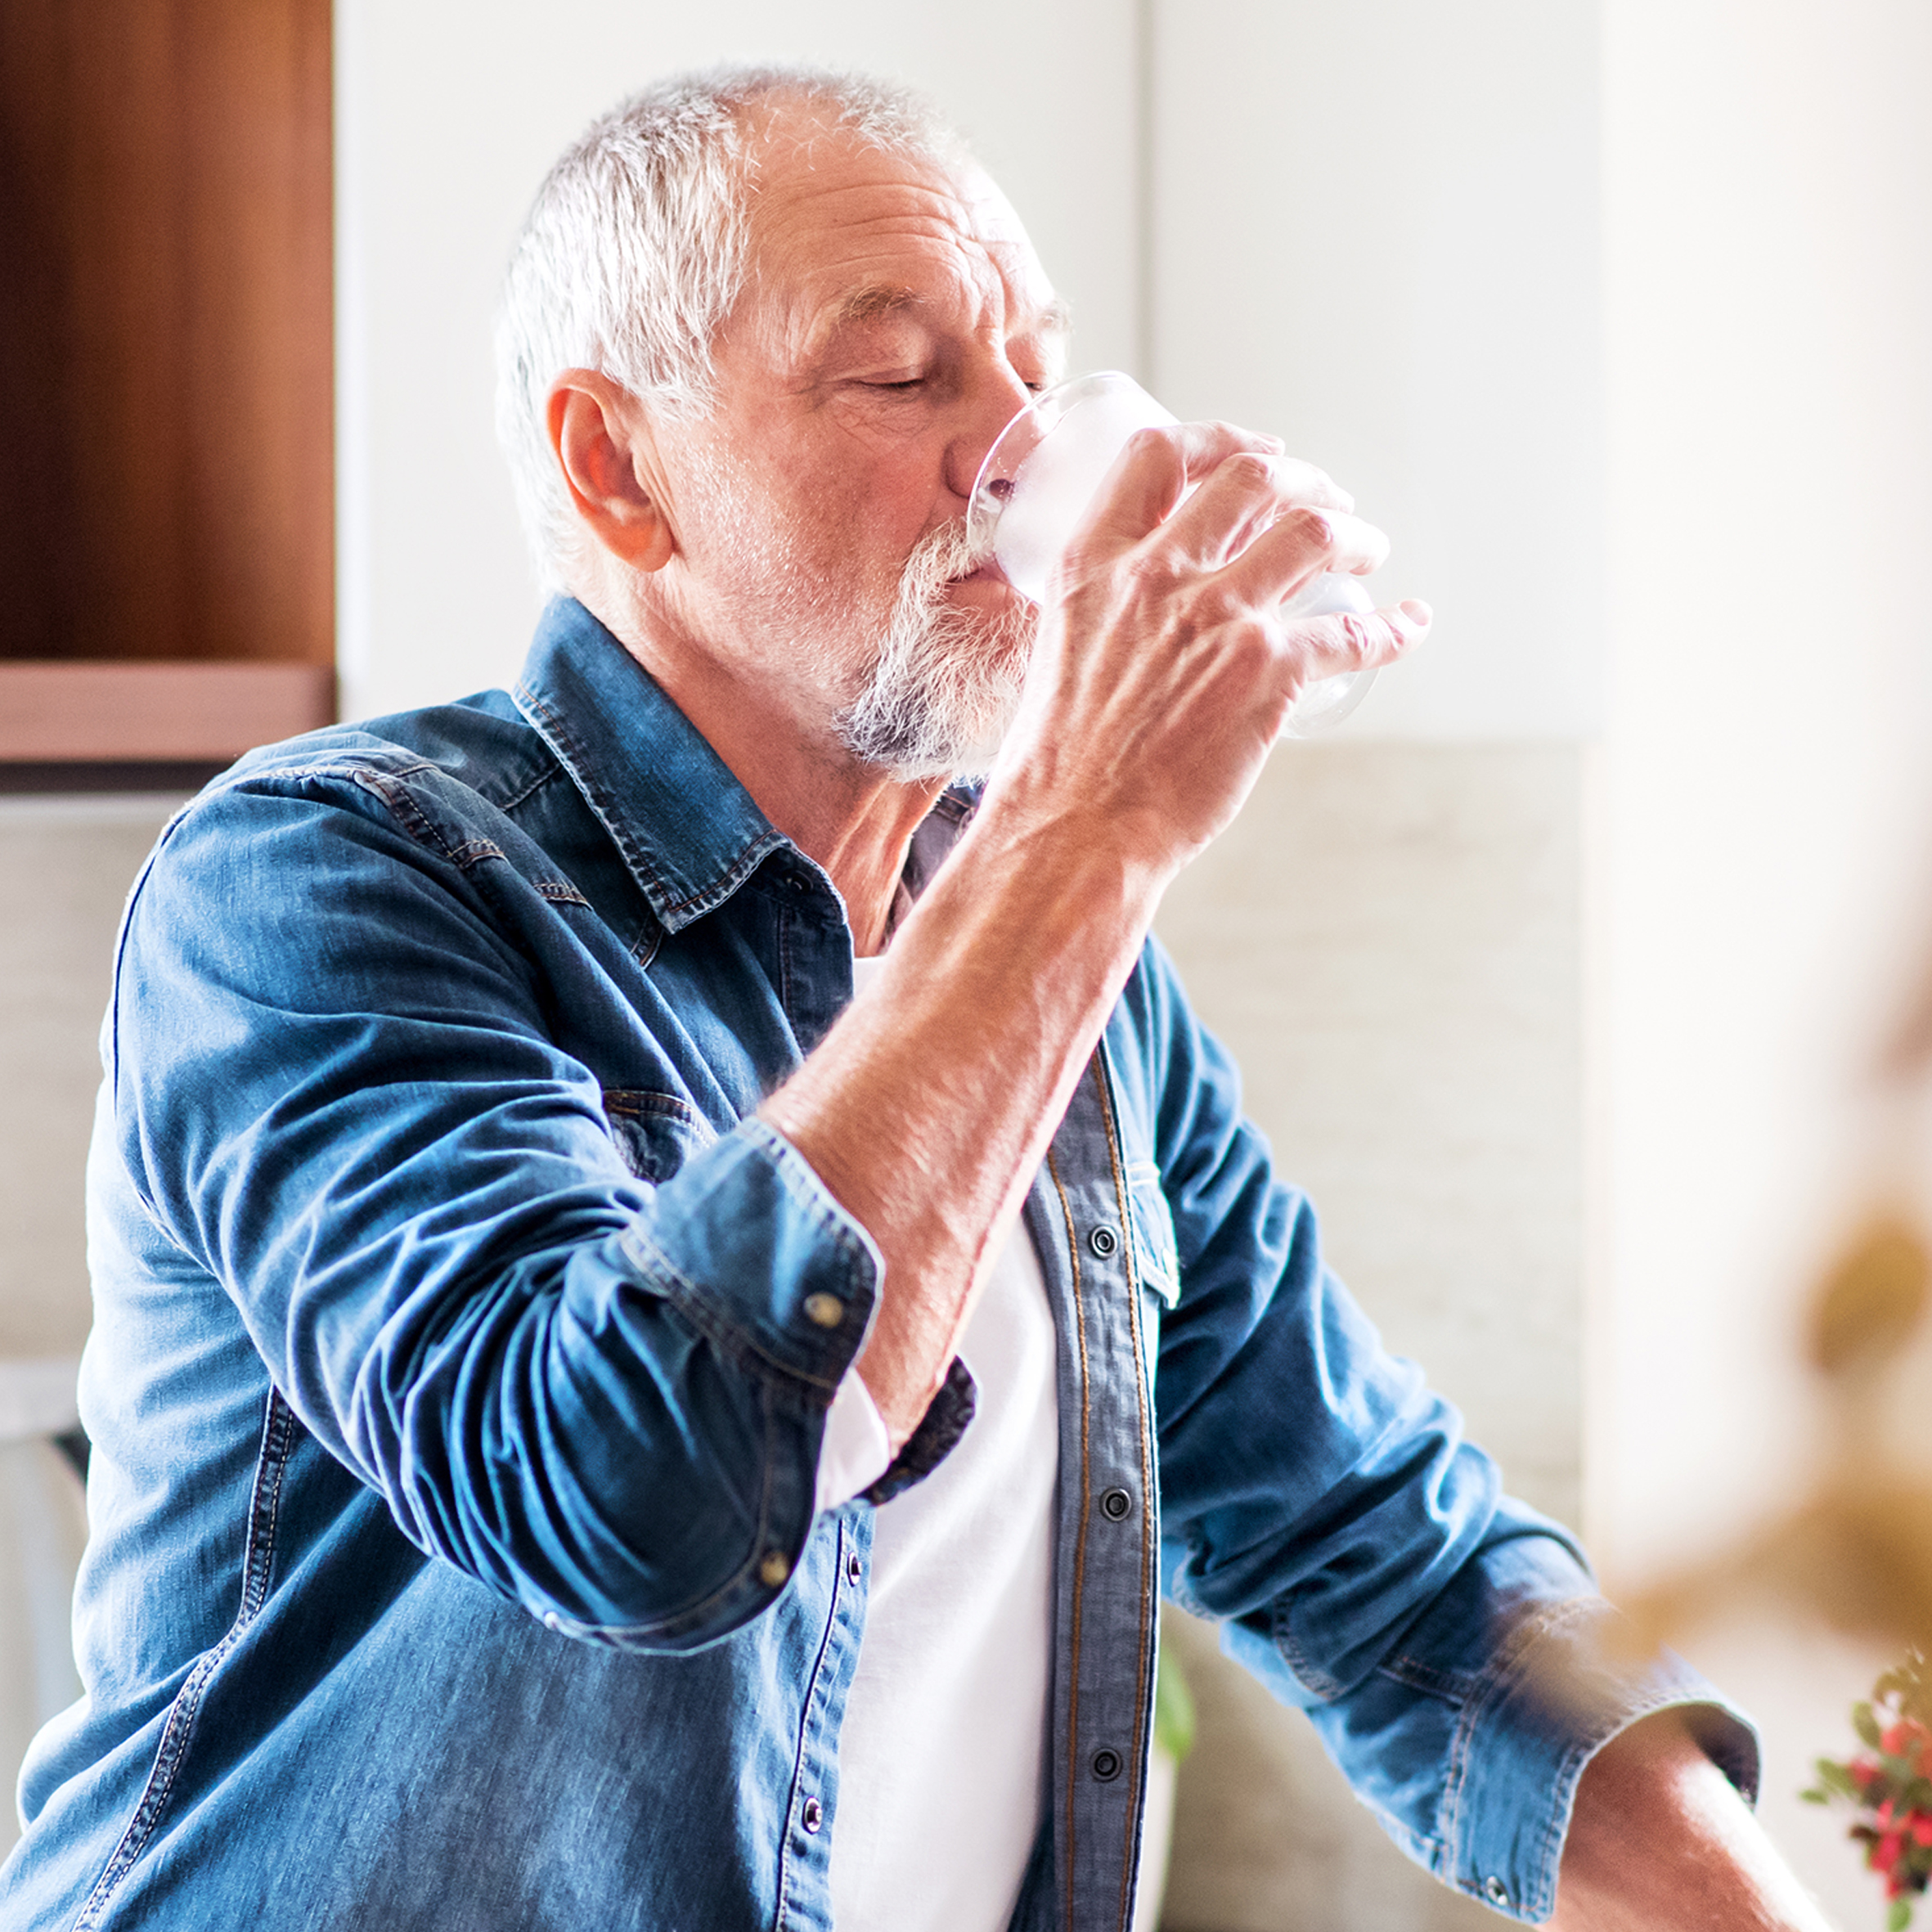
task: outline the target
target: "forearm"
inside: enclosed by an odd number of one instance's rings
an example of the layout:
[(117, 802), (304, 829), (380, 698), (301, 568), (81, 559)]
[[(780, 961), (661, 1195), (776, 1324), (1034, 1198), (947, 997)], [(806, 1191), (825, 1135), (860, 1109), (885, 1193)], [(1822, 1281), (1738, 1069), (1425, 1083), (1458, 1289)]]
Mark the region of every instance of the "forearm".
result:
[[(1024, 692), (982, 813), (894, 944), (892, 964), (765, 1110), (871, 1235), (887, 1260), (881, 1306), (859, 1367), (896, 1440), (904, 1440), (939, 1385), (988, 1256), (995, 1252), (1141, 947), (1165, 883), (1234, 815), (1309, 672), (1391, 659), (1422, 632), (1423, 609), (1284, 627), (1268, 613), (1314, 568), (1371, 568), (1386, 545), (1346, 513), (1325, 477), (1287, 483), (1248, 438), (1219, 425), (1141, 436), (1067, 555), (1043, 617)], [(1171, 518), (1190, 477), (1208, 479)]]
[(1167, 870), (1130, 855), (1103, 830), (994, 798), (896, 937), (888, 968), (763, 1111), (874, 1238), (887, 1263), (878, 1311), (858, 1367), (896, 1445), (910, 1433), (944, 1377), (979, 1282), (1013, 1223), (1056, 1126), (1142, 946)]
[(1679, 1712), (1665, 1710), (1633, 1725), (1605, 1746), (1587, 1767), (1579, 1783), (1562, 1859), (1553, 1926), (1557, 1932), (1828, 1932), (1828, 1922), (1783, 1862), (1728, 1779), (1699, 1747)]

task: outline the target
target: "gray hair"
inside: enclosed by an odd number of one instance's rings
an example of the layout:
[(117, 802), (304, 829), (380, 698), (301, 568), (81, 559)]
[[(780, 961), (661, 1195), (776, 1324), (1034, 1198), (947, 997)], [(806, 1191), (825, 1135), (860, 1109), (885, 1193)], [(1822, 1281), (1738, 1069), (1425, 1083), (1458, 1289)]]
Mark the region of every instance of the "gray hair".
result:
[(802, 65), (740, 65), (672, 76), (640, 92), (597, 120), (555, 165), (540, 190), (511, 256), (496, 321), (497, 431), (512, 470), (522, 521), (546, 589), (559, 588), (581, 533), (545, 427), (545, 401), (554, 379), (567, 367), (592, 367), (670, 416), (702, 416), (714, 402), (714, 338), (740, 295), (748, 269), (748, 203), (757, 156), (746, 137), (752, 110), (774, 100), (795, 97), (873, 146), (950, 164), (965, 152), (962, 141), (926, 99), (892, 83)]

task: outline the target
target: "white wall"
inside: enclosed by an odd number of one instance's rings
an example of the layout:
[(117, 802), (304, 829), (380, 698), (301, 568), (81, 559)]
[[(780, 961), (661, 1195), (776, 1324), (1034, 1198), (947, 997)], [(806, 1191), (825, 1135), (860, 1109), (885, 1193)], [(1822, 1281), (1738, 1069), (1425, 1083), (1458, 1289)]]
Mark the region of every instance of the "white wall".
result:
[(1576, 738), (1600, 723), (1602, 568), (1597, 5), (1573, 0), (1174, 0), (1157, 8), (1152, 339), (1156, 386), (1179, 413), (1230, 416), (1275, 432), (1335, 474), (1395, 540), (1391, 561), (1374, 582), (1378, 600), (1423, 595), (1438, 612), (1427, 649), (1379, 685), (1345, 731), (1350, 735), (1440, 739)]
[[(1870, 1069), (1926, 951), (1932, 802), (1932, 691), (1928, 691), (1926, 532), (1932, 526), (1932, 126), (1924, 111), (1932, 14), (1916, 0), (1608, 0), (1602, 61), (1610, 676), (1598, 851), (1601, 1268), (1592, 1309), (1589, 1517), (1597, 1544), (1624, 1574), (1717, 1547), (1790, 1496), (1816, 1455), (1811, 1394), (1794, 1364), (1797, 1310), (1817, 1269), (1885, 1175)], [(1869, 1682), (1870, 1655), (1831, 1642), (1788, 1612), (1776, 1629), (1738, 1619), (1687, 1641), (1765, 1720), (1771, 1754), (1766, 1814), (1851, 1923), (1878, 1922), (1878, 1894), (1842, 1841), (1843, 1821), (1791, 1802), (1810, 1754), (1849, 1746), (1844, 1705)], [(1906, 1160), (1922, 1191), (1928, 1148)]]
[(1781, 1487), (1806, 1450), (1802, 1431), (1764, 1426), (1799, 1401), (1788, 1373), (1793, 1301), (1859, 1201), (1867, 1068), (1923, 955), (1932, 794), (1932, 693), (1927, 673), (1926, 531), (1932, 527), (1932, 137), (1921, 84), (1932, 67), (1932, 14), (1915, 0), (1620, 1), (1608, 11), (1605, 96), (1611, 683), (1602, 851), (1606, 1172), (1611, 1202), (1593, 1480), (1603, 1532), (1633, 1560), (1693, 1539)]
[(1079, 321), (1074, 366), (1139, 366), (1142, 338), (1137, 14), (1152, 23), (1152, 381), (1176, 408), (1274, 427), (1341, 476), (1398, 539), (1383, 590), (1431, 597), (1440, 615), (1430, 652), (1379, 687), (1350, 732), (1438, 738), (1578, 735), (1599, 722), (1602, 576), (1594, 6), (1501, 0), (1448, 11), (1423, 0), (1362, 0), (1345, 10), (1280, 0), (1202, 0), (1138, 9), (1116, 0), (911, 9), (876, 0), (803, 7), (744, 0), (726, 11), (576, 0), (564, 4), (343, 2), (337, 22), (340, 591), (344, 708), (351, 716), (502, 681), (519, 661), (536, 606), (490, 422), (489, 317), (502, 261), (547, 163), (592, 115), (647, 76), (722, 57), (802, 56), (896, 73), (939, 95), (1006, 185)]

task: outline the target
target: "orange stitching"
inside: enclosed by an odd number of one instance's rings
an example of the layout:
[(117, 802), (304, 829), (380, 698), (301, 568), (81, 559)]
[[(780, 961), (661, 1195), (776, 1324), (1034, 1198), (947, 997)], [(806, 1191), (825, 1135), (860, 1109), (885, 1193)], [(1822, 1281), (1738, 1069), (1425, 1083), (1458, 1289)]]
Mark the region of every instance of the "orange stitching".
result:
[(1071, 1205), (1049, 1143), (1046, 1163), (1063, 1206), (1072, 1277), (1072, 1297), (1081, 1373), (1081, 1503), (1076, 1540), (1072, 1614), (1067, 1772), (1067, 1925), (1075, 1924), (1075, 1815), (1077, 1804), (1080, 1657), (1089, 1475), (1089, 1377), (1078, 1247)]
[[(1130, 1206), (1126, 1189), (1112, 1114), (1112, 1103), (1103, 1051), (1097, 1051), (1093, 1063), (1126, 1248), (1130, 1256), (1128, 1274), (1130, 1324), (1134, 1345), (1143, 1482), (1142, 1532), (1143, 1543), (1142, 1601), (1137, 1683), (1139, 1703), (1130, 1764), (1130, 1790), (1143, 1789), (1139, 1780), (1148, 1725), (1147, 1710), (1148, 1639), (1152, 1613), (1148, 1602), (1153, 1562), (1152, 1530), (1154, 1494), (1141, 1333), (1138, 1261), (1132, 1258)], [(1130, 1809), (1124, 1846), (1120, 1924), (1122, 1932), (1127, 1932), (1136, 1864), (1132, 1856), (1136, 1817)]]

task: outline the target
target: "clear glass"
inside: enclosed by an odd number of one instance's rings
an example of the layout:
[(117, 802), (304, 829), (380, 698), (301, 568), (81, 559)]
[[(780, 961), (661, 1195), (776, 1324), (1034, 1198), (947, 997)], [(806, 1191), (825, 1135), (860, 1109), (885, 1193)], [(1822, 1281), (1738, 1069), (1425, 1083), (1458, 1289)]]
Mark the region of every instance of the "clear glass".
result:
[[(1009, 423), (988, 452), (976, 479), (968, 510), (968, 534), (976, 546), (985, 546), (1009, 584), (1034, 603), (1043, 602), (1050, 576), (1100, 484), (1130, 437), (1141, 429), (1175, 425), (1178, 420), (1130, 377), (1118, 371), (1104, 371), (1065, 381), (1036, 398)], [(1365, 696), (1377, 674), (1369, 669), (1314, 681), (1304, 689), (1284, 723), (1284, 735), (1299, 737), (1329, 728), (1351, 712)], [(1373, 609), (1373, 600), (1355, 577), (1323, 573), (1281, 605), (1285, 614), (1296, 617)]]

